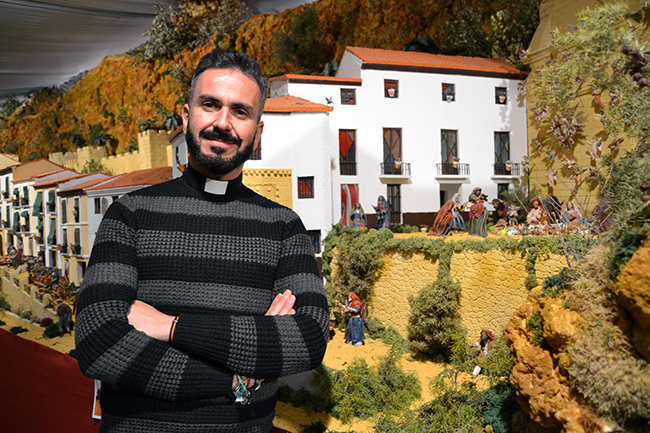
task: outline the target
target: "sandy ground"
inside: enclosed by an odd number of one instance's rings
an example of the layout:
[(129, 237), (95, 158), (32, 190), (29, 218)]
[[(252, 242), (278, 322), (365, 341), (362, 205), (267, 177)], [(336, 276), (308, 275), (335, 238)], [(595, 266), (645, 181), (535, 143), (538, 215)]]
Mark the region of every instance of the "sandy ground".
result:
[[(307, 426), (319, 420), (327, 426), (329, 430), (340, 431), (373, 432), (374, 420), (354, 420), (346, 426), (326, 413), (308, 413), (302, 409), (283, 403), (278, 403), (276, 410), (277, 414), (274, 421), (277, 426), (296, 433), (300, 432)], [(353, 346), (345, 344), (343, 337), (344, 331), (337, 329), (329, 343), (323, 364), (333, 369), (342, 370), (346, 369), (356, 357), (363, 357), (369, 365), (373, 365), (389, 352), (390, 347), (378, 340), (367, 339), (364, 346)], [(67, 334), (62, 337), (50, 339), (43, 337), (44, 328), (21, 319), (15, 314), (5, 311), (0, 311), (0, 320), (7, 322), (1, 327), (8, 330), (15, 326), (20, 326), (29, 330), (17, 336), (40, 343), (66, 354), (74, 348), (74, 335)], [(401, 367), (404, 371), (416, 373), (422, 386), (422, 398), (414, 403), (414, 408), (433, 398), (429, 390), (429, 382), (445, 368), (446, 364), (436, 363), (413, 358), (409, 353), (402, 355)], [(467, 375), (468, 380), (472, 377)]]

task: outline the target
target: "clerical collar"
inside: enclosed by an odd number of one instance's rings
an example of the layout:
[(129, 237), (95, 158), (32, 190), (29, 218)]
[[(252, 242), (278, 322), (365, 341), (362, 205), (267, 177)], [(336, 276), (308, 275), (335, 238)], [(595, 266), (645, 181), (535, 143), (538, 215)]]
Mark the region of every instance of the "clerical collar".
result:
[(185, 183), (197, 191), (204, 192), (212, 195), (223, 196), (229, 196), (235, 194), (241, 189), (242, 184), (243, 172), (236, 178), (229, 181), (222, 181), (208, 178), (191, 167), (191, 165), (187, 164), (182, 177)]

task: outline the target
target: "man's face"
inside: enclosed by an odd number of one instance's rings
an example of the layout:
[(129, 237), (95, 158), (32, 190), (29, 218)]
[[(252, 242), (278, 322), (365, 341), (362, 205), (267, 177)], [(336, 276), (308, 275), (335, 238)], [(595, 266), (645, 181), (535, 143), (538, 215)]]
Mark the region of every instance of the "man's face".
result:
[(259, 141), (263, 128), (263, 122), (258, 122), (260, 98), (259, 88), (255, 80), (236, 70), (224, 69), (208, 69), (198, 79), (195, 86), (191, 106), (185, 105), (182, 113), (184, 130), (192, 167), (206, 176), (227, 180), (236, 178), (242, 171), (244, 162), (249, 158), (252, 151)]

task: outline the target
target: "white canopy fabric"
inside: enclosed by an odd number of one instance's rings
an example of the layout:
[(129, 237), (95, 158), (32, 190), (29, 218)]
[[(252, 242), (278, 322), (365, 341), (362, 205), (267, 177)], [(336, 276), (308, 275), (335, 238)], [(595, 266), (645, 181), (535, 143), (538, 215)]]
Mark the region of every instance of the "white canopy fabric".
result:
[[(60, 86), (66, 91), (66, 83), (80, 74), (97, 66), (104, 57), (123, 53), (141, 44), (146, 39), (141, 35), (150, 28), (155, 15), (154, 0), (0, 0), (0, 101), (8, 95), (23, 96), (43, 87)], [(266, 12), (274, 13), (314, 0), (251, 0), (246, 2), (255, 13)], [(166, 9), (175, 0), (157, 0)]]

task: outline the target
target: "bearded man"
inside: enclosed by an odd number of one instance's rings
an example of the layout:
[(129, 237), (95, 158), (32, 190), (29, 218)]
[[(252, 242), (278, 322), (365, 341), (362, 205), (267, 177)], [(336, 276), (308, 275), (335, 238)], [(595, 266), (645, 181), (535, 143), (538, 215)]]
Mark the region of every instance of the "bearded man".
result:
[(247, 55), (233, 51), (215, 51), (202, 58), (194, 75), (189, 99), (181, 114), (189, 153), (188, 163), (182, 177), (125, 195), (109, 208), (99, 229), (79, 297), (76, 338), (78, 362), (84, 375), (101, 380), (102, 432), (193, 432), (271, 432), (277, 395), (276, 378), (316, 368), (323, 358), (328, 340), (329, 311), (311, 242), (299, 217), (291, 210), (262, 197), (241, 184), (243, 165), (260, 139), (264, 125), (261, 119), (268, 86), (257, 63)]

